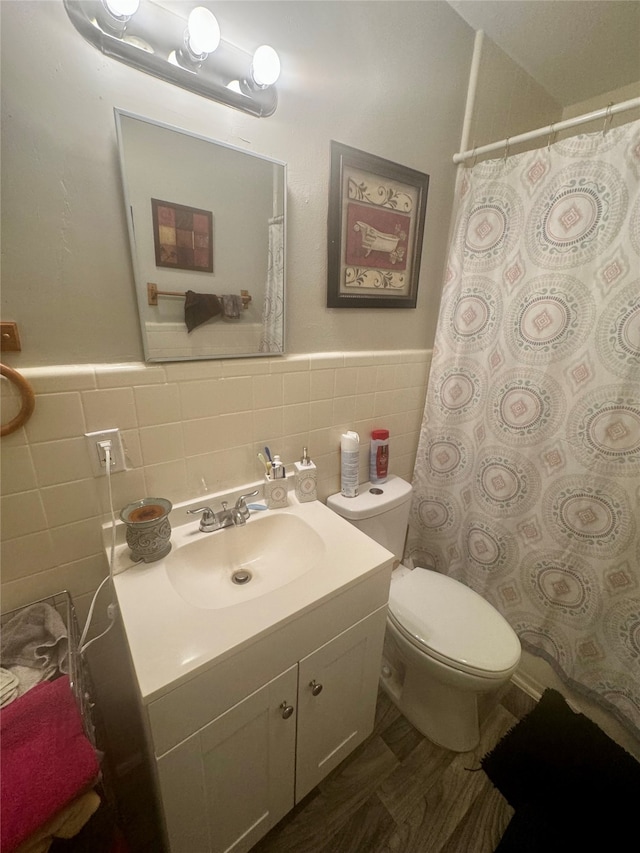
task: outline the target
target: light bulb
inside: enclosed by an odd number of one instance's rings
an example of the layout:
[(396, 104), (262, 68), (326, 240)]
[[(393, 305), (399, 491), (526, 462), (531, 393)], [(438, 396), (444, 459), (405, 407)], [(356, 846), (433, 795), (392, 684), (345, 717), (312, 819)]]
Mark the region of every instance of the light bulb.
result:
[(203, 7), (196, 7), (191, 12), (188, 19), (188, 48), (194, 56), (202, 56), (213, 52), (218, 47), (220, 40), (220, 28), (216, 18), (209, 10)]
[(270, 45), (262, 45), (256, 49), (253, 58), (251, 73), (254, 81), (257, 86), (264, 88), (274, 84), (280, 76), (280, 61), (277, 53)]
[(124, 19), (128, 20), (138, 10), (139, 4), (139, 0), (104, 0), (104, 4), (109, 12), (115, 17), (120, 20)]

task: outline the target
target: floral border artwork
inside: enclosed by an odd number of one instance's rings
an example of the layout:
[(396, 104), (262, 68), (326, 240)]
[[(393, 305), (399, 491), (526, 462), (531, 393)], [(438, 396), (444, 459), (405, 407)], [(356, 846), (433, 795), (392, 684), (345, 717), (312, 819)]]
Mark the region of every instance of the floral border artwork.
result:
[(151, 198), (156, 266), (161, 267), (213, 273), (213, 212)]
[(327, 307), (376, 307), (415, 308), (416, 304), (429, 179), (428, 175), (336, 142), (332, 141), (328, 226), (328, 274)]

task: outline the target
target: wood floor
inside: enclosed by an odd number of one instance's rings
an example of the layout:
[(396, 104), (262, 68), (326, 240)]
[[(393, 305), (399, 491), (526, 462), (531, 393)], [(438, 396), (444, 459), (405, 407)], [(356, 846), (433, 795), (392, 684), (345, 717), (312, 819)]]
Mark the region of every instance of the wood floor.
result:
[(533, 700), (512, 685), (483, 721), (481, 743), (474, 751), (456, 754), (432, 744), (411, 726), (381, 691), (379, 696), (375, 729), (371, 736), (260, 842), (252, 849), (252, 853), (492, 853), (514, 812), (480, 769), (480, 760), (533, 706)]
[[(413, 728), (383, 693), (379, 694), (375, 727), (370, 737), (252, 849), (251, 853), (493, 853), (513, 811), (480, 768), (480, 760), (533, 706), (533, 700), (514, 686), (509, 686), (491, 710), (485, 713), (480, 744), (474, 751), (456, 754), (434, 745)], [(158, 853), (163, 849), (157, 834), (157, 820), (148, 787), (138, 781), (127, 792), (121, 813), (131, 853)]]

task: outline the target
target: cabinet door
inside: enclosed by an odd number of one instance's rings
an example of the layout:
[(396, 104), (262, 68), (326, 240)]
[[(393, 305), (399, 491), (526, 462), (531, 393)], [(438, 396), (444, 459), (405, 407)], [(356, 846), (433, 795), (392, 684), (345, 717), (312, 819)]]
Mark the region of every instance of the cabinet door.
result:
[(293, 806), (296, 721), (295, 708), (289, 716), (283, 716), (282, 702), (295, 707), (298, 667), (294, 666), (233, 707), (158, 760), (158, 766), (165, 818), (171, 853), (245, 853)]
[(296, 802), (303, 798), (315, 785), (371, 733), (374, 722), (378, 682), (387, 611), (386, 605), (341, 634), (301, 661), (299, 667), (298, 728), (296, 777)]

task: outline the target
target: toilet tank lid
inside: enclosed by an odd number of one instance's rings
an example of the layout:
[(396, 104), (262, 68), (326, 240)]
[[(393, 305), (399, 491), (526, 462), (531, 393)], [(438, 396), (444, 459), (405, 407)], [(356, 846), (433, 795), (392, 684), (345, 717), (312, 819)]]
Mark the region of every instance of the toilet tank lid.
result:
[(346, 519), (354, 521), (356, 520), (374, 517), (398, 506), (410, 499), (412, 487), (408, 482), (395, 475), (389, 475), (386, 482), (374, 484), (367, 482), (359, 486), (359, 494), (352, 498), (346, 497), (339, 493), (327, 497), (327, 506)]

